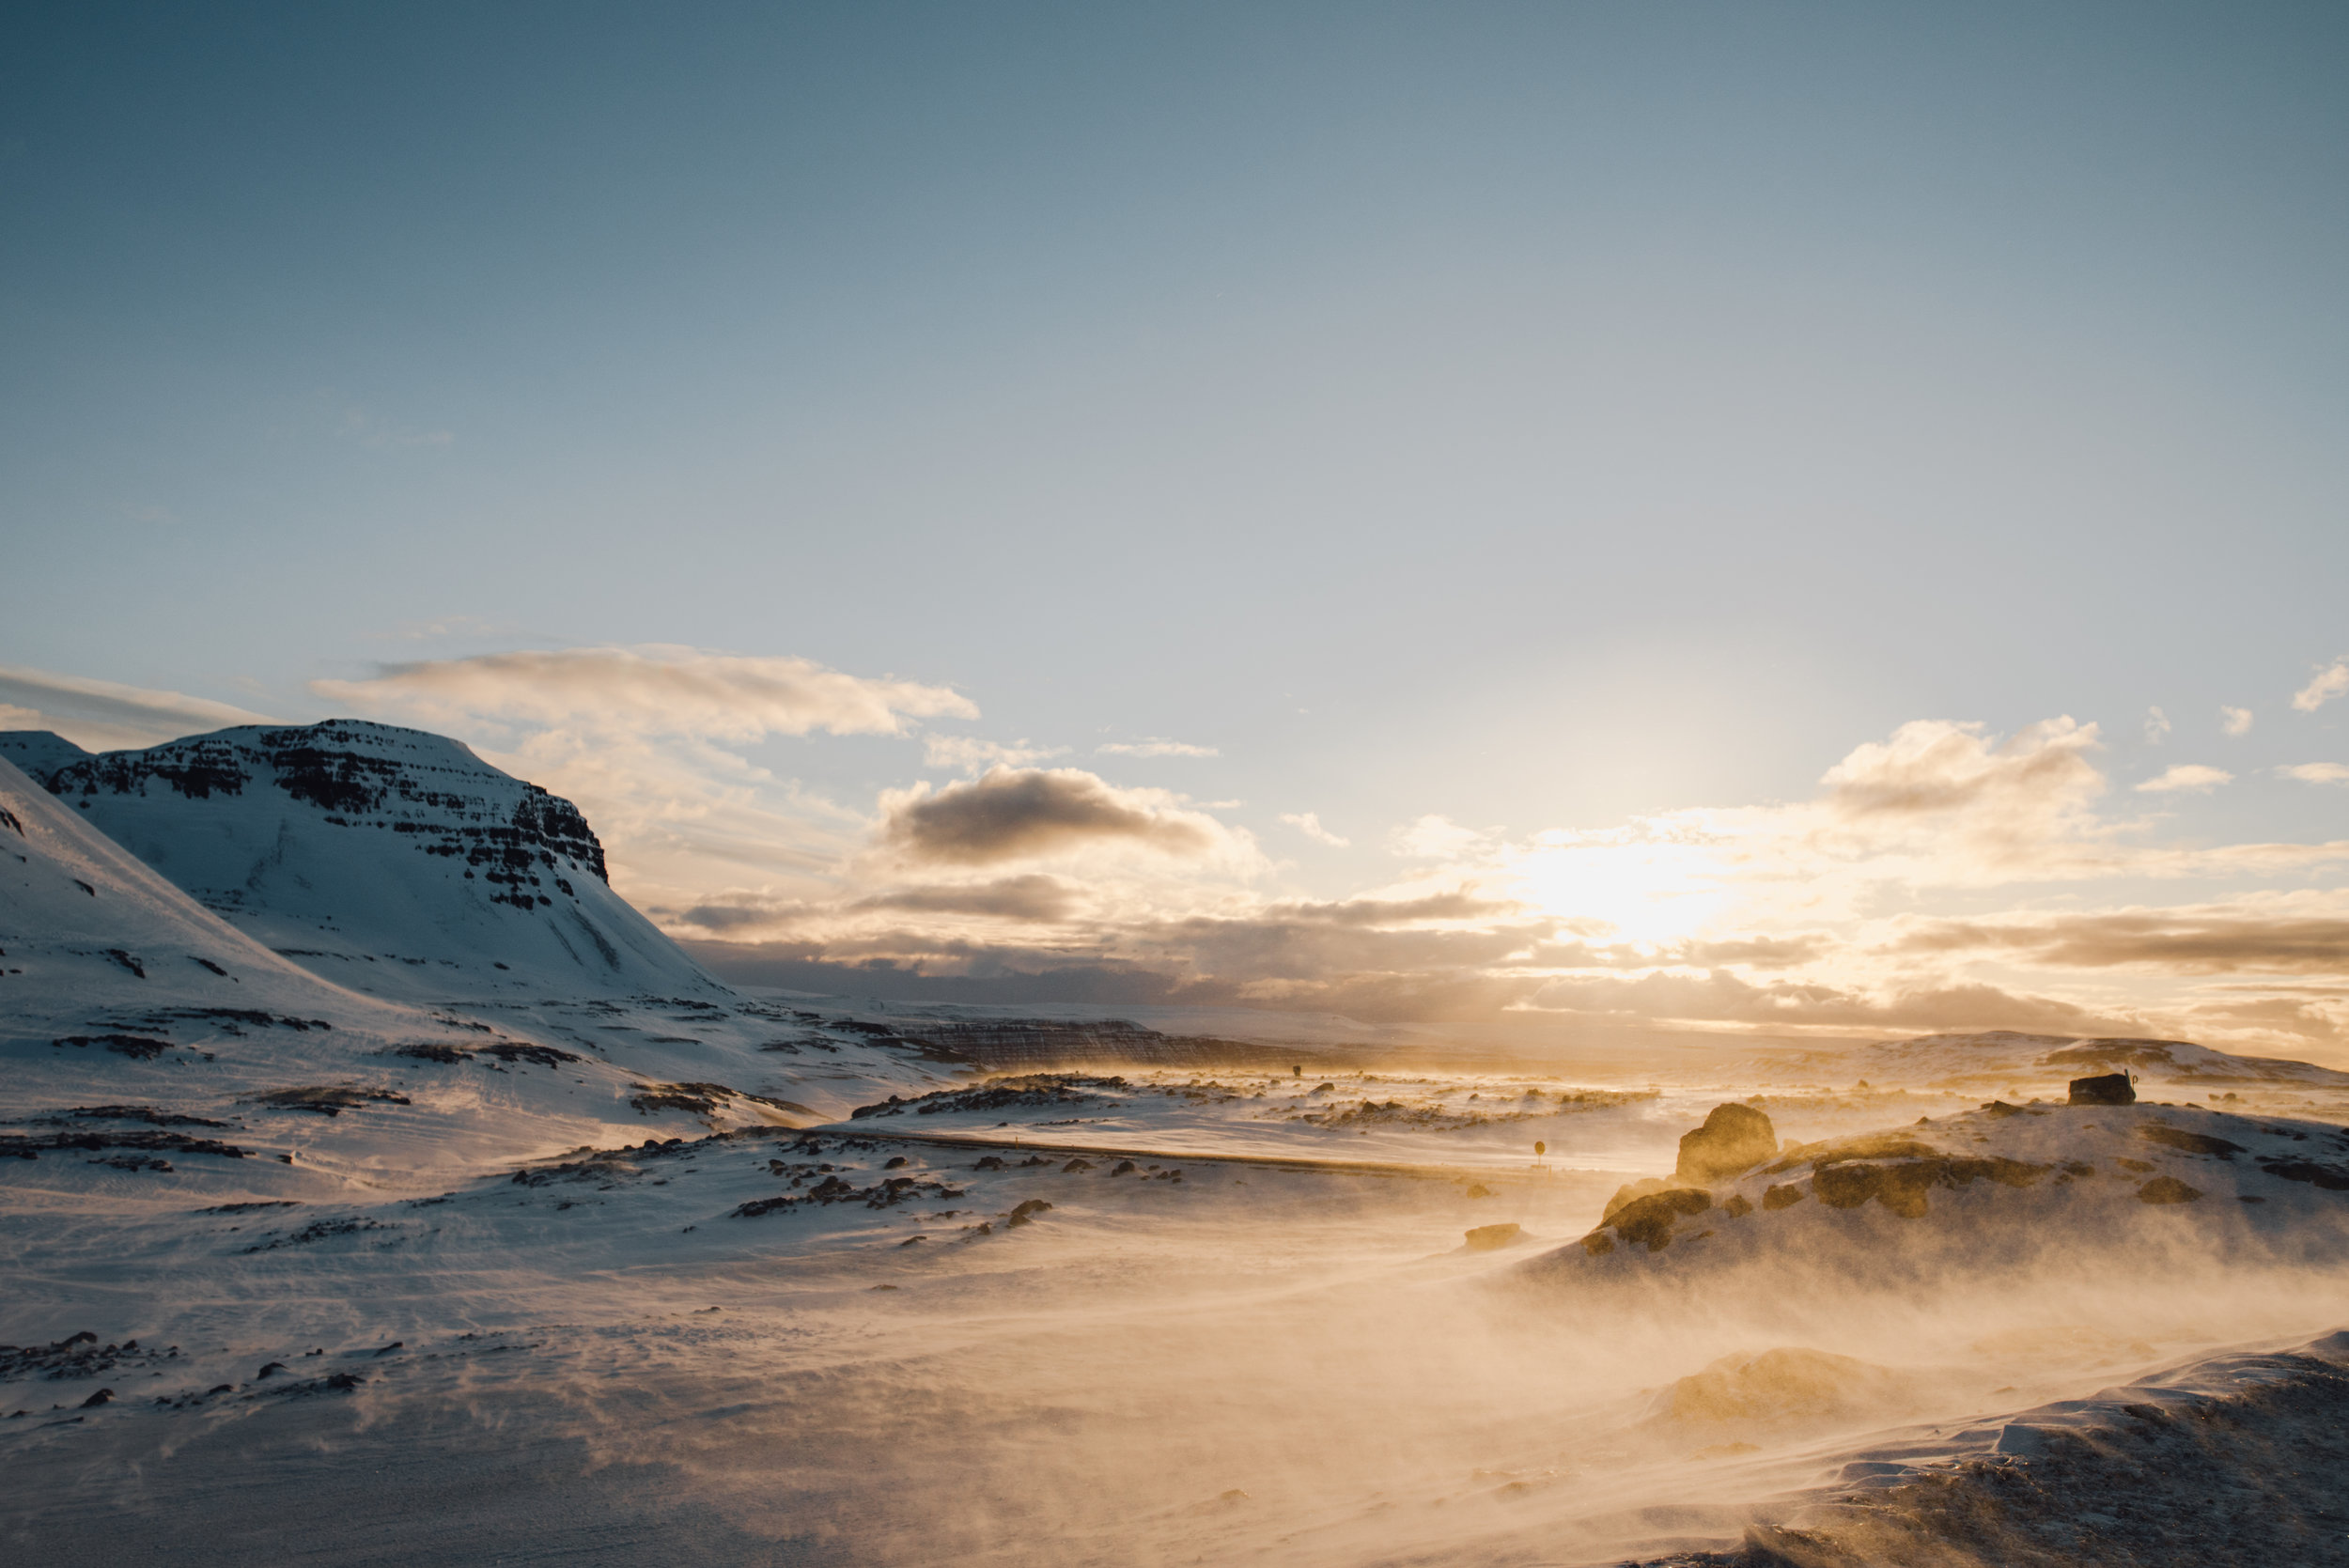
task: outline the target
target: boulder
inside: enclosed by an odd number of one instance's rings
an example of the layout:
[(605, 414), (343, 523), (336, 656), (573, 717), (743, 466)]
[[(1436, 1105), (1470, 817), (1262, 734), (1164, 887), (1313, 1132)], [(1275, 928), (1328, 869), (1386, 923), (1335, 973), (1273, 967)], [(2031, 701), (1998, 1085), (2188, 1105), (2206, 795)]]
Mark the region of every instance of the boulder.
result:
[(2097, 1106), (2123, 1106), (2135, 1103), (2136, 1095), (2129, 1075), (2124, 1072), (2070, 1080), (2068, 1104)]
[(1678, 1188), (1684, 1185), (1671, 1178), (1659, 1177), (1646, 1177), (1621, 1186), (1607, 1202), (1602, 1211), (1602, 1224), (1611, 1220), (1616, 1214), (1630, 1203), (1647, 1196)]
[(1675, 1177), (1679, 1185), (1709, 1187), (1735, 1176), (1779, 1153), (1773, 1126), (1765, 1112), (1738, 1103), (1717, 1105), (1702, 1126), (1681, 1138)]
[(1508, 1247), (1523, 1238), (1522, 1227), (1513, 1221), (1471, 1228), (1465, 1232), (1467, 1249), (1471, 1251), (1494, 1250)]
[(1642, 1243), (1651, 1252), (1663, 1250), (1670, 1243), (1676, 1220), (1700, 1215), (1713, 1208), (1710, 1193), (1696, 1189), (1672, 1188), (1635, 1199), (1602, 1221), (1601, 1227), (1583, 1239), (1582, 1246), (1595, 1256), (1612, 1250), (1613, 1240), (1605, 1234), (1610, 1229), (1626, 1242)]

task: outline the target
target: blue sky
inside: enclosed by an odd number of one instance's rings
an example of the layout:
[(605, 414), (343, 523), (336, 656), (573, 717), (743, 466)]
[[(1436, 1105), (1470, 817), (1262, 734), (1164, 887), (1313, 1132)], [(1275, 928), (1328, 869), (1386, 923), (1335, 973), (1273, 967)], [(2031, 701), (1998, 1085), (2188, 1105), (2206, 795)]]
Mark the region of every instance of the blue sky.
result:
[[(641, 647), (815, 665), (956, 694), (876, 734), (803, 706), (784, 722), (636, 723), (641, 765), (571, 699), (435, 686), (433, 722), (583, 797), (648, 906), (770, 910), (719, 933), (930, 968), (1122, 963), (1200, 978), (1206, 959), (1132, 947), (1133, 932), (1433, 887), (1398, 838), (1433, 816), (1460, 830), (1448, 875), (1491, 878), (1506, 846), (1697, 808), (1799, 810), (1830, 768), (1917, 722), (1981, 724), (1985, 746), (2061, 716), (2094, 726), (2101, 832), (2172, 846), (2334, 840), (2349, 790), (2274, 770), (2349, 762), (2336, 703), (2291, 704), (2349, 644), (2340, 597), (2349, 563), (2349, 16), (2328, 6), (414, 7), (367, 12), (284, 6), (23, 8), (0, 26), (0, 662), (17, 673), (0, 704), (67, 726), (94, 681), (192, 699), (93, 744), (211, 726), (227, 708), (294, 721), (357, 706), (421, 722), (414, 663)], [(1219, 824), (1221, 860), (1148, 862), (1118, 912), (1009, 932), (995, 914), (919, 934), (840, 922), (904, 882), (908, 791), (963, 788), (987, 757), (952, 737)], [(2289, 874), (2231, 870), (2185, 885), (1934, 882), (1916, 908), (2181, 906), (2278, 893), (2331, 901), (2339, 868), (2312, 854)], [(2110, 1019), (2181, 977), (2149, 959), (2065, 996)], [(1878, 968), (1818, 981), (1880, 1001), (1930, 981)], [(2142, 796), (2133, 787), (2185, 764), (2229, 779)], [(2052, 973), (1985, 978), (2015, 998), (2058, 995)], [(500, 667), (573, 692), (581, 664)], [(988, 878), (1107, 875), (1004, 861)], [(725, 818), (682, 848), (652, 824)]]

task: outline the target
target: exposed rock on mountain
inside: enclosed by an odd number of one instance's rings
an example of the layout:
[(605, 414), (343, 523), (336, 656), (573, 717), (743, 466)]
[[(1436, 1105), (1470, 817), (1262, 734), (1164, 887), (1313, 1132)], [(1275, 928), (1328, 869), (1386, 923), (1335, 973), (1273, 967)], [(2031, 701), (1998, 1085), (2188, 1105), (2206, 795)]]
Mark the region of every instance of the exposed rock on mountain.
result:
[(90, 823), (242, 931), (335, 983), (374, 993), (421, 998), (520, 992), (724, 994), (723, 988), (608, 887), (602, 846), (572, 803), (487, 765), (460, 743), (427, 733), (352, 720), (300, 727), (242, 726), (149, 748), (91, 755), (44, 732), (0, 733), (0, 751)]

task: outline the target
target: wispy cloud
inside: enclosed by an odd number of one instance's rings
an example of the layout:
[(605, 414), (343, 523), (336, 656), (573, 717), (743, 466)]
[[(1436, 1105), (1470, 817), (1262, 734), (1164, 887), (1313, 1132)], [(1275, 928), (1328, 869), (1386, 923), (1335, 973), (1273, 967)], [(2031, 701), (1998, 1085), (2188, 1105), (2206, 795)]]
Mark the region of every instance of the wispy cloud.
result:
[(1191, 744), (1169, 739), (1154, 737), (1136, 742), (1118, 742), (1105, 743), (1096, 748), (1096, 753), (1141, 757), (1212, 757), (1220, 755), (1218, 748)]
[(852, 908), (977, 916), (986, 919), (1047, 924), (1066, 920), (1082, 903), (1080, 890), (1070, 882), (1043, 874), (1031, 874), (973, 883), (935, 883), (892, 888), (857, 901)]
[(977, 718), (977, 706), (949, 688), (896, 679), (856, 676), (799, 658), (738, 656), (677, 645), (646, 644), (548, 651), (527, 650), (453, 660), (384, 664), (364, 680), (313, 680), (314, 693), (368, 713), (397, 713), (428, 723), (498, 722), (698, 737), (742, 744), (774, 735), (836, 734), (901, 735), (914, 718)]
[(1282, 814), (1277, 820), (1296, 829), (1307, 837), (1327, 846), (1342, 848), (1350, 846), (1350, 841), (1332, 832), (1323, 826), (1316, 813), (1308, 812), (1299, 814)]
[(51, 730), (89, 750), (137, 748), (193, 734), (237, 725), (272, 722), (268, 717), (237, 706), (168, 691), (153, 690), (26, 668), (0, 666), (0, 727)]
[(926, 767), (974, 773), (998, 766), (1019, 768), (1066, 753), (1066, 747), (1037, 747), (1024, 738), (1005, 745), (968, 737), (930, 734), (924, 737), (924, 759)]
[(2130, 967), (2180, 974), (2256, 972), (2331, 974), (2349, 969), (2349, 909), (2333, 900), (2263, 898), (2227, 905), (2048, 916), (2016, 921), (1939, 921), (1921, 923), (1895, 945), (1903, 953), (1992, 952), (2011, 961), (2058, 969)]
[(2293, 696), (2292, 705), (2295, 709), (2305, 712), (2314, 712), (2330, 701), (2349, 692), (2349, 655), (2344, 655), (2319, 670), (2308, 684)]
[(362, 408), (354, 406), (345, 409), (340, 427), (343, 435), (371, 448), (387, 449), (449, 446), (454, 441), (454, 432), (443, 428), (417, 428), (381, 420)]
[(2280, 767), (2275, 770), (2281, 776), (2305, 783), (2320, 784), (2349, 784), (2349, 766), (2330, 761)]
[(1493, 834), (1465, 828), (1439, 815), (1430, 814), (1394, 830), (1389, 836), (1389, 846), (1393, 853), (1406, 858), (1430, 860), (1458, 860), (1489, 848), (1496, 840)]
[(2174, 726), (2171, 721), (2160, 706), (2156, 706), (2149, 708), (2144, 723), (2145, 739), (2152, 744), (2159, 744), (2170, 734)]
[(455, 613), (431, 619), (399, 623), (393, 635), (407, 641), (433, 641), (461, 637), (476, 641), (504, 638), (515, 634), (516, 628), (510, 623), (496, 622), (468, 613)]
[(2211, 766), (2186, 764), (2171, 767), (2156, 777), (2138, 784), (2134, 787), (2138, 793), (2207, 793), (2232, 781), (2233, 774)]
[(2252, 709), (2223, 705), (2219, 710), (2221, 717), (2221, 727), (2224, 734), (2230, 737), (2240, 737), (2248, 733), (2252, 728), (2255, 717)]

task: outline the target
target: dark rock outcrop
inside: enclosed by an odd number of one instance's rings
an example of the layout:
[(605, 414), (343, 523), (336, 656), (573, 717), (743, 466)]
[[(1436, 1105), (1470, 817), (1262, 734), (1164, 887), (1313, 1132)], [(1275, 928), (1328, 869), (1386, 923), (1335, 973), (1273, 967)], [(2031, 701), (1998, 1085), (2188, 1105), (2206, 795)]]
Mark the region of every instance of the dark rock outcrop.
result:
[(2073, 1105), (2119, 1106), (2134, 1104), (2136, 1100), (2134, 1086), (2127, 1073), (2122, 1072), (2070, 1080), (2068, 1102)]

